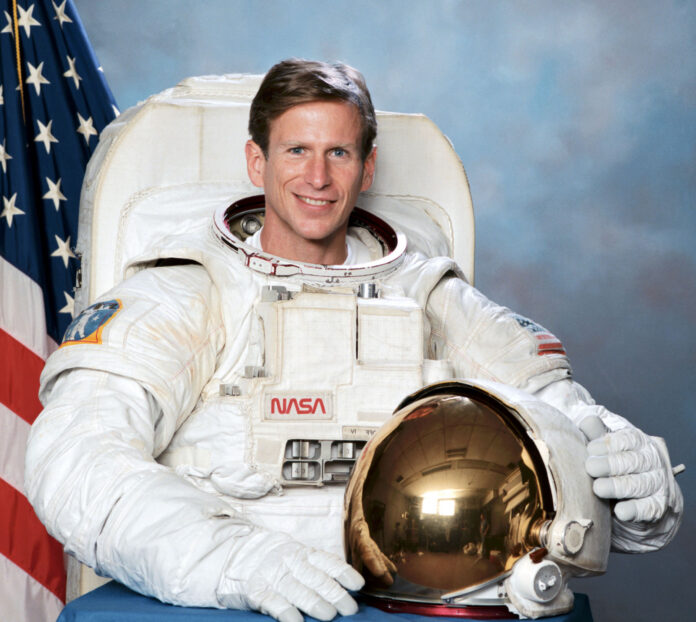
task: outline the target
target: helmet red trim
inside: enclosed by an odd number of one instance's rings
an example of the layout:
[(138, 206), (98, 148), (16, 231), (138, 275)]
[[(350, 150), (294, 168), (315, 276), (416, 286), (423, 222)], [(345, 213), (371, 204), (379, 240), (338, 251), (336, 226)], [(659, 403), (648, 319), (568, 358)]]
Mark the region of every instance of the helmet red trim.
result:
[(504, 606), (491, 606), (455, 605), (412, 602), (372, 596), (362, 593), (358, 598), (369, 605), (389, 613), (403, 613), (429, 616), (462, 618), (480, 620), (516, 620), (520, 618), (513, 614)]

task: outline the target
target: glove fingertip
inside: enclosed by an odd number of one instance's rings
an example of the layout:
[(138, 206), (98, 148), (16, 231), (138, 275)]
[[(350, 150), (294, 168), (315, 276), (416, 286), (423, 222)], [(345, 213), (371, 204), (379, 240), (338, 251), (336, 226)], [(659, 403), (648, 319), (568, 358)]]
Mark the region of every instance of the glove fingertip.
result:
[(348, 567), (337, 577), (337, 581), (348, 590), (355, 591), (360, 589), (365, 585), (365, 581), (361, 574), (354, 569), (355, 568)]
[(590, 456), (601, 456), (605, 455), (609, 453), (609, 449), (604, 439), (601, 438), (590, 441), (587, 446), (587, 451)]
[(593, 490), (595, 494), (599, 497), (606, 499), (610, 499), (616, 497), (615, 491), (613, 483), (610, 478), (602, 478), (594, 480), (593, 485)]
[(614, 513), (617, 518), (622, 521), (627, 522), (636, 520), (637, 514), (637, 506), (635, 500), (628, 500), (617, 503), (614, 507)]
[(603, 477), (610, 474), (609, 461), (607, 457), (605, 456), (590, 455), (586, 460), (585, 465), (586, 470), (589, 475), (594, 478)]
[(358, 604), (350, 595), (346, 594), (338, 601), (334, 605), (339, 614), (343, 616), (352, 615), (358, 612)]
[(578, 425), (580, 429), (590, 441), (597, 439), (604, 435), (607, 431), (607, 428), (599, 416), (591, 415), (584, 418)]
[(304, 622), (304, 618), (298, 609), (291, 606), (281, 612), (277, 616), (273, 616), (280, 622)]
[(306, 611), (311, 616), (319, 620), (326, 622), (336, 617), (337, 611), (335, 607), (322, 599)]

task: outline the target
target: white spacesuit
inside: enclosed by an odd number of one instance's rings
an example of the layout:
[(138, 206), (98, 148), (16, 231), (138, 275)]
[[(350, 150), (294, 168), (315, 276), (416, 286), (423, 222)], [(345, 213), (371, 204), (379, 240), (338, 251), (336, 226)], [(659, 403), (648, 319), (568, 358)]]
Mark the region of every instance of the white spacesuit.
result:
[[(321, 267), (275, 257), (243, 242), (261, 223), (263, 201), (245, 198), (229, 207), (230, 193), (212, 183), (224, 176), (240, 181), (240, 167), (222, 159), (234, 150), (220, 136), (234, 115), (245, 118), (248, 110), (222, 88), (235, 77), (190, 86), (132, 110), (107, 129), (88, 173), (82, 197), (81, 236), (94, 235), (82, 265), (87, 277), (121, 283), (92, 297), (43, 371), (41, 393), (45, 409), (32, 428), (26, 459), (26, 494), (50, 532), (80, 561), (143, 593), (177, 604), (258, 609), (286, 622), (298, 620), (289, 602), (321, 620), (355, 611), (352, 599), (328, 575), (349, 589), (359, 588), (363, 580), (340, 560), (321, 551), (342, 552), (343, 483), (363, 446), (406, 395), (433, 381), (465, 376), (512, 385), (549, 402), (582, 427), (597, 414), (610, 430), (627, 430), (631, 446), (648, 448), (630, 454), (640, 489), (623, 495), (646, 498), (648, 503), (630, 502), (611, 534), (615, 549), (631, 551), (653, 550), (669, 540), (678, 527), (682, 501), (659, 443), (599, 406), (570, 377), (570, 368), (560, 341), (538, 325), (490, 302), (467, 283), (451, 256), (473, 255), (473, 229), (460, 207), (469, 195), (465, 177), (451, 147), (440, 134), (435, 146), (418, 118), (415, 141), (429, 147), (412, 160), (403, 155), (404, 130), (398, 118), (380, 121), (383, 154), (392, 136), (398, 159), (380, 168), (384, 188), (361, 197), (367, 212), (355, 211), (348, 244), (359, 264)], [(619, 436), (607, 435), (595, 448), (597, 476), (627, 472), (605, 441)], [(178, 132), (155, 143), (150, 134), (157, 125)], [(460, 244), (452, 233), (463, 229), (471, 235)], [(101, 255), (118, 258), (105, 268), (97, 262)], [(102, 212), (90, 228), (92, 202)], [(436, 175), (447, 177), (450, 188), (442, 192)], [(595, 483), (611, 487), (617, 478), (602, 477)]]
[[(273, 546), (289, 546), (282, 532), (309, 546), (341, 553), (342, 486), (320, 485), (344, 480), (358, 450), (404, 396), (429, 381), (455, 377), (476, 377), (514, 385), (560, 407), (574, 422), (597, 413), (611, 430), (631, 425), (592, 402), (587, 393), (570, 379), (570, 369), (560, 342), (536, 324), (488, 301), (458, 275), (456, 265), (448, 258), (429, 259), (417, 252), (405, 252), (405, 239), (374, 219), (356, 224), (354, 243), (386, 248), (386, 256), (362, 265), (321, 267), (280, 260), (242, 243), (229, 230), (235, 216), (222, 208), (214, 221), (167, 241), (137, 263), (138, 270), (75, 320), (75, 325), (92, 326), (91, 334), (77, 333), (50, 358), (42, 377), (41, 397), (47, 407), (33, 427), (27, 455), (27, 492), (40, 517), (68, 551), (85, 563), (135, 589), (169, 602), (208, 606), (253, 606), (243, 585), (263, 565), (273, 565)], [(660, 523), (616, 523), (612, 542), (617, 550), (651, 550), (665, 543), (677, 528), (682, 501), (677, 487), (663, 496), (669, 508)]]

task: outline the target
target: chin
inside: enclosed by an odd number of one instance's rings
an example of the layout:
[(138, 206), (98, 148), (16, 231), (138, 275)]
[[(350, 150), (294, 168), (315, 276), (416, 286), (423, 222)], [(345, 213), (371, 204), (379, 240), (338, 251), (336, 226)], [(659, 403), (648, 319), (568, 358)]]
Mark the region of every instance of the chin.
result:
[(309, 226), (307, 227), (299, 227), (295, 230), (301, 237), (307, 240), (316, 242), (324, 240), (333, 236), (340, 228), (332, 227), (325, 227)]

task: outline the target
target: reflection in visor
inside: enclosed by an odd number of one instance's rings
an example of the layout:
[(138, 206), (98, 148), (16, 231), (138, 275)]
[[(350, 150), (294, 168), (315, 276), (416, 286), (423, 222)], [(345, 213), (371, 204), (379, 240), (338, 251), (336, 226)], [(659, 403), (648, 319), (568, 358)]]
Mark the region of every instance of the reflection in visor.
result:
[[(401, 411), (381, 429), (365, 449), (352, 477), (346, 528), (348, 560), (365, 575), (368, 593), (395, 598), (440, 601), (441, 594), (480, 586), (505, 575), (517, 560), (539, 544), (533, 529), (553, 515), (545, 470), (535, 446), (529, 441), (518, 419), (501, 404), (489, 399), (473, 399), (459, 395), (438, 395), (417, 401)], [(375, 549), (378, 556), (389, 559), (397, 570), (392, 585), (388, 576), (375, 577)], [(364, 521), (363, 529), (355, 528)]]

